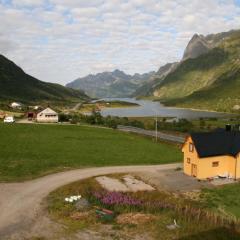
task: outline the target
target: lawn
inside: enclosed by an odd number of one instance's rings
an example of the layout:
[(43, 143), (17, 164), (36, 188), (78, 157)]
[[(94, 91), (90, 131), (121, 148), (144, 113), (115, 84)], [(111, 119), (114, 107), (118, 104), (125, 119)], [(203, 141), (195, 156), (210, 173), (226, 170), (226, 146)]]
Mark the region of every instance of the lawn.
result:
[(236, 184), (227, 185), (220, 187), (212, 189), (206, 189), (202, 190), (202, 194), (200, 195), (201, 199), (201, 200), (206, 207), (212, 209), (221, 213), (225, 215), (227, 215), (235, 217), (239, 219), (240, 217), (240, 184), (236, 182)]
[(180, 149), (174, 145), (163, 143), (155, 143), (151, 139), (110, 129), (71, 125), (52, 125), (18, 124), (8, 125), (0, 124), (0, 132), (1, 136), (0, 145), (1, 152), (0, 157), (0, 181), (18, 181), (33, 178), (54, 172), (68, 169), (95, 166), (125, 165), (156, 164), (178, 162), (182, 160), (182, 155)]

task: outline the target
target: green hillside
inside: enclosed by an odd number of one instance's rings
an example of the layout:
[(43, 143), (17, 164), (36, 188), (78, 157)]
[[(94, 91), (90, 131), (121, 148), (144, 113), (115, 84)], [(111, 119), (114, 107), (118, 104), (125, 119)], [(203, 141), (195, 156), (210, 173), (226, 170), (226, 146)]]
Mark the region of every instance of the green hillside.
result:
[(49, 101), (59, 102), (68, 101), (78, 101), (81, 99), (89, 99), (84, 92), (67, 88), (58, 84), (48, 83), (40, 81), (33, 77), (27, 74), (20, 68), (15, 64), (6, 58), (0, 54), (0, 101), (19, 101), (26, 102)]
[(184, 97), (193, 93), (194, 92), (212, 84), (212, 83), (227, 70), (225, 65), (228, 58), (228, 54), (221, 49), (215, 48), (208, 53), (201, 56), (195, 59), (189, 59), (183, 62), (174, 72), (170, 73), (154, 91), (154, 95), (160, 98), (165, 99), (171, 99)]
[[(239, 110), (238, 106), (240, 106), (240, 70), (239, 66), (232, 70), (226, 73), (217, 80), (214, 84), (209, 87), (196, 92), (184, 98), (171, 100), (166, 102), (167, 105), (172, 105), (184, 107), (192, 107), (200, 109), (209, 109), (219, 111), (226, 111), (230, 112)], [(237, 108), (236, 110), (233, 109)]]
[(240, 106), (240, 45), (240, 31), (234, 31), (230, 36), (223, 39), (218, 46), (214, 48), (194, 59), (188, 59), (180, 63), (176, 70), (167, 75), (153, 90), (152, 94), (166, 104), (170, 105), (222, 111), (232, 111), (238, 105)]

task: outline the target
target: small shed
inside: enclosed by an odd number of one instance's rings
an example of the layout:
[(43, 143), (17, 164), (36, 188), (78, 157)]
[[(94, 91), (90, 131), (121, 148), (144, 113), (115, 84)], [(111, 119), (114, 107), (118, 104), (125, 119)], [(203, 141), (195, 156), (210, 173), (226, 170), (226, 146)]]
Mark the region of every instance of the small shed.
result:
[(49, 107), (45, 109), (37, 114), (36, 122), (37, 120), (37, 122), (48, 123), (57, 123), (59, 119), (58, 114), (58, 113), (53, 110)]

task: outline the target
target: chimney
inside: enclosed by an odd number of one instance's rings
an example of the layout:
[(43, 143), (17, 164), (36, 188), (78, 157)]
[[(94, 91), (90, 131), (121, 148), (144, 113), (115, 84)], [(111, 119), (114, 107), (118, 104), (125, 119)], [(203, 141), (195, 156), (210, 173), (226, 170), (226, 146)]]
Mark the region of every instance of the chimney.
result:
[(226, 124), (225, 129), (228, 133), (229, 132), (233, 129), (232, 128), (231, 124)]

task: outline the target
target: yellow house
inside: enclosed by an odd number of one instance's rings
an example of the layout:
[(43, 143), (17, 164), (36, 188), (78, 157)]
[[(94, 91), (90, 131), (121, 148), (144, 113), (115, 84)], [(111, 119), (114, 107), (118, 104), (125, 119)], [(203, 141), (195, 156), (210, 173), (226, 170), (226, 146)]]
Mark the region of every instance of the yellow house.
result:
[(182, 152), (184, 153), (184, 174), (195, 177), (198, 179), (205, 179), (214, 177), (219, 176), (224, 176), (233, 178), (237, 179), (240, 178), (240, 132), (234, 131), (215, 131), (217, 132), (201, 133), (194, 133), (187, 137), (185, 142), (182, 148)]

